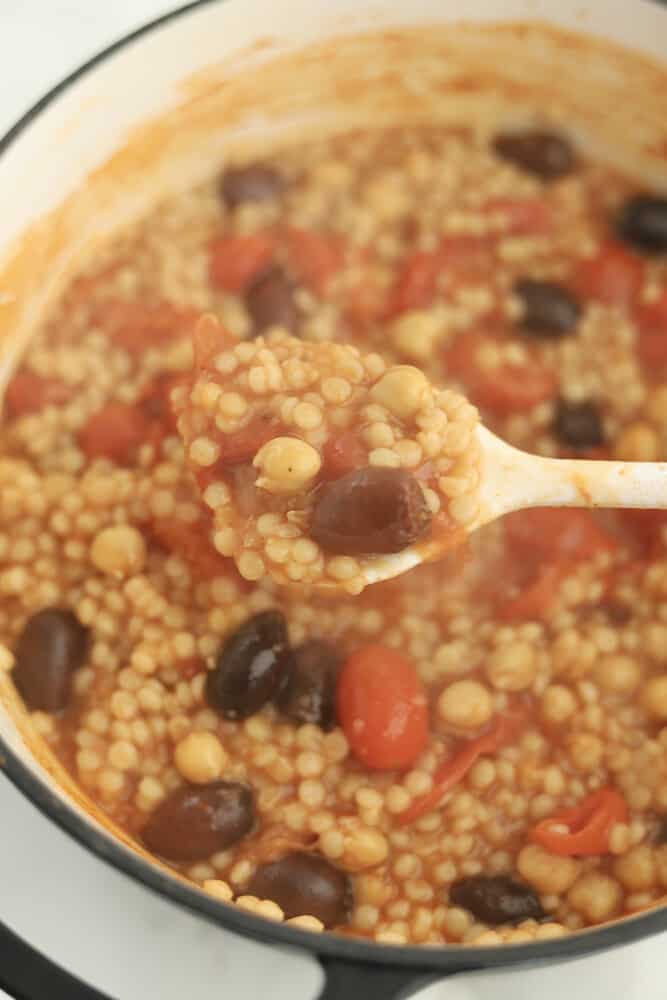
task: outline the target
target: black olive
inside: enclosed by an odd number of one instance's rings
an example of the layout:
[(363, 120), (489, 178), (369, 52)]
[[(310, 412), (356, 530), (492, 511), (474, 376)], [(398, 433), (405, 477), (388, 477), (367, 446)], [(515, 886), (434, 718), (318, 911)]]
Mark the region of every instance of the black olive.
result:
[(275, 610), (260, 613), (249, 619), (228, 638), (217, 659), (216, 666), (207, 676), (205, 691), (208, 704), (229, 719), (243, 719), (255, 713), (274, 696), (283, 681), (284, 672), (288, 669), (288, 642), (286, 621), (282, 614)]
[(581, 307), (575, 298), (564, 288), (558, 284), (550, 282), (530, 279), (519, 279), (514, 286), (514, 292), (520, 301), (522, 309), (522, 314), (519, 323), (521, 329), (527, 333), (547, 339), (555, 339), (574, 332), (581, 313)]
[(70, 699), (72, 674), (84, 663), (89, 647), (89, 630), (82, 625), (71, 610), (56, 608), (48, 608), (37, 613), (28, 620), (20, 635), (16, 647), (13, 680), (29, 709), (56, 712), (66, 707)]
[(227, 206), (232, 209), (245, 202), (261, 202), (275, 199), (282, 193), (286, 185), (283, 177), (273, 168), (267, 165), (259, 163), (255, 163), (242, 166), (229, 168), (224, 171), (221, 181), (221, 194)]
[(561, 443), (573, 449), (585, 449), (597, 447), (604, 443), (604, 433), (601, 415), (597, 405), (590, 401), (570, 402), (561, 398), (557, 401), (553, 427), (554, 433)]
[(659, 844), (667, 844), (667, 816), (662, 816), (657, 830), (655, 838), (655, 842)]
[(275, 267), (260, 275), (250, 286), (245, 295), (245, 304), (253, 323), (253, 330), (256, 336), (272, 326), (284, 327), (294, 334), (298, 325), (299, 313), (294, 296), (294, 284), (281, 268)]
[(341, 661), (336, 651), (328, 644), (319, 640), (311, 640), (293, 650), (285, 683), (280, 692), (277, 701), (280, 708), (288, 718), (299, 724), (308, 723), (316, 725), (325, 730), (331, 729), (335, 723), (335, 695), (337, 675)]
[(569, 141), (561, 135), (543, 130), (531, 130), (522, 132), (501, 133), (494, 138), (493, 147), (498, 156), (512, 163), (519, 168), (544, 180), (552, 180), (570, 173), (576, 166), (576, 155)]
[(347, 474), (321, 487), (315, 499), (310, 524), (310, 535), (326, 552), (351, 555), (398, 552), (425, 536), (430, 529), (432, 517), (418, 482), (410, 473), (400, 469), (368, 467)]
[(643, 196), (639, 195), (627, 201), (621, 210), (617, 220), (617, 232), (624, 241), (639, 249), (649, 253), (667, 253), (667, 197)]
[(315, 854), (294, 852), (278, 860), (259, 867), (247, 885), (246, 892), (259, 898), (272, 900), (280, 906), (287, 919), (308, 914), (314, 916), (327, 927), (337, 926), (345, 922), (352, 906), (352, 889), (348, 876), (325, 859)]
[(529, 919), (542, 920), (545, 915), (537, 895), (530, 887), (506, 875), (486, 876), (482, 874), (458, 880), (450, 887), (449, 898), (453, 904), (469, 911), (478, 920), (487, 924), (517, 923)]
[(219, 781), (199, 787), (187, 786), (176, 789), (155, 808), (142, 832), (142, 839), (148, 849), (159, 856), (175, 861), (192, 861), (204, 859), (233, 845), (251, 830), (255, 820), (254, 797), (249, 787), (233, 782)]

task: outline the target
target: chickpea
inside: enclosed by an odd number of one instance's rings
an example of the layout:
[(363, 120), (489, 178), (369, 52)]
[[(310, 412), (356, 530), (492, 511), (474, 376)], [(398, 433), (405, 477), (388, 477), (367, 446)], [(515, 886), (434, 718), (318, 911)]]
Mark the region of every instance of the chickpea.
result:
[(580, 864), (572, 858), (559, 856), (552, 854), (536, 844), (529, 844), (522, 849), (518, 856), (517, 865), (520, 874), (541, 894), (550, 894), (559, 895), (571, 888), (580, 872)]
[(446, 724), (468, 728), (477, 728), (488, 722), (493, 713), (493, 703), (491, 695), (487, 688), (481, 683), (471, 680), (460, 680), (451, 684), (443, 690), (438, 699), (437, 710), (440, 717)]
[(585, 774), (595, 770), (601, 763), (604, 752), (604, 746), (601, 740), (594, 734), (583, 732), (572, 735), (568, 741), (569, 756), (576, 769)]
[(400, 316), (392, 325), (390, 331), (390, 338), (393, 345), (398, 352), (406, 357), (419, 363), (427, 362), (432, 357), (433, 351), (442, 331), (442, 324), (429, 311), (412, 310)]
[(385, 373), (375, 384), (370, 391), (370, 397), (397, 418), (404, 420), (414, 417), (421, 407), (424, 401), (428, 399), (429, 387), (426, 378), (420, 370), (411, 366), (402, 365), (390, 368)]
[(640, 664), (631, 656), (624, 654), (612, 654), (601, 658), (596, 665), (594, 672), (595, 681), (603, 691), (616, 694), (631, 694), (637, 687), (641, 678)]
[(667, 721), (667, 675), (653, 677), (643, 685), (640, 696), (640, 702), (645, 711), (650, 715), (659, 720), (663, 721)]
[(617, 881), (609, 876), (598, 872), (590, 872), (583, 875), (577, 880), (568, 893), (568, 900), (572, 907), (590, 923), (599, 923), (612, 917), (617, 911), (620, 905), (622, 893), (621, 888)]
[(486, 662), (484, 669), (490, 682), (497, 690), (515, 692), (527, 689), (535, 680), (537, 667), (535, 651), (529, 643), (521, 641), (512, 641), (496, 648), (490, 655)]
[(231, 902), (233, 898), (233, 893), (231, 888), (227, 882), (215, 879), (208, 879), (203, 882), (203, 889), (211, 895), (220, 900), (227, 902)]
[(619, 857), (614, 864), (614, 873), (625, 889), (631, 892), (641, 892), (652, 888), (656, 880), (656, 866), (653, 851), (650, 846), (640, 844)]
[(344, 867), (350, 871), (359, 871), (374, 867), (385, 861), (389, 852), (389, 845), (384, 835), (379, 831), (369, 827), (359, 827), (346, 836), (344, 851), (341, 861)]
[(653, 427), (645, 422), (638, 421), (629, 425), (621, 434), (616, 443), (614, 452), (617, 459), (625, 461), (655, 461), (659, 456), (660, 447), (658, 437)]
[(90, 558), (93, 565), (100, 571), (112, 576), (123, 577), (138, 574), (143, 568), (146, 557), (146, 546), (142, 535), (135, 527), (125, 524), (108, 527), (100, 532), (93, 541), (90, 552)]
[(551, 685), (544, 691), (541, 702), (541, 711), (546, 722), (557, 725), (566, 721), (574, 714), (577, 708), (577, 701), (571, 690), (563, 685)]
[(178, 771), (186, 780), (195, 784), (205, 784), (218, 779), (221, 775), (227, 761), (227, 754), (216, 735), (207, 731), (197, 731), (189, 734), (176, 745), (174, 752), (174, 762)]
[(258, 486), (276, 495), (288, 495), (298, 492), (308, 485), (321, 469), (321, 459), (319, 453), (309, 444), (297, 438), (287, 437), (276, 437), (261, 447), (255, 456), (253, 464), (260, 472), (257, 482)]

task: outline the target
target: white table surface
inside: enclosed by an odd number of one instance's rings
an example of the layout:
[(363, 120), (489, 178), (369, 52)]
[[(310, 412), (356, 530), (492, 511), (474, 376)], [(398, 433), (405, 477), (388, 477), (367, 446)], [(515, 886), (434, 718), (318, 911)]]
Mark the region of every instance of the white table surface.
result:
[[(43, 817), (0, 776), (0, 918), (41, 951), (87, 981), (121, 1000), (219, 1000), (220, 996), (285, 1000), (315, 1000), (321, 979), (319, 968), (309, 956), (282, 953), (238, 938), (176, 909), (89, 855)], [(53, 84), (104, 45), (173, 6), (161, 0), (0, 0), (0, 135)], [(663, 1000), (667, 994), (667, 934), (624, 949), (557, 968), (521, 972), (461, 975), (423, 991), (419, 1000), (578, 1000), (588, 1000), (593, 993), (607, 1000)]]

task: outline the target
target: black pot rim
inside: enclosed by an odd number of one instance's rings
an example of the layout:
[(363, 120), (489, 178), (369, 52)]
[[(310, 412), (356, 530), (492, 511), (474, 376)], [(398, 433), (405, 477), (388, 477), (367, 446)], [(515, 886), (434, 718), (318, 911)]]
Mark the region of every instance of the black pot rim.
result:
[[(107, 832), (102, 832), (84, 818), (35, 775), (0, 736), (0, 768), (20, 791), (44, 814), (80, 844), (105, 862), (179, 906), (227, 929), (263, 942), (303, 949), (320, 955), (352, 961), (446, 971), (460, 971), (493, 966), (510, 966), (569, 959), (629, 943), (667, 930), (667, 905), (619, 921), (552, 940), (496, 947), (445, 945), (441, 947), (393, 946), (328, 933), (316, 934), (272, 922), (255, 916), (233, 905), (222, 903), (144, 860)], [(0, 158), (52, 102), (73, 84), (132, 43), (161, 27), (197, 10), (226, 0), (193, 0), (148, 22), (104, 48), (57, 84), (28, 110), (0, 140)]]

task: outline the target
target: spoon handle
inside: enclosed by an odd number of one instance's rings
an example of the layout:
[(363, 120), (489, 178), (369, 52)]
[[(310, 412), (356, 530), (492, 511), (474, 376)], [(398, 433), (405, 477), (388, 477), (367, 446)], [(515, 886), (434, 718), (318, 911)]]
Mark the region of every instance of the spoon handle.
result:
[(482, 436), (481, 505), (478, 526), (511, 511), (540, 506), (556, 506), (667, 509), (667, 462), (626, 462), (556, 459), (532, 455), (512, 448), (488, 432)]

